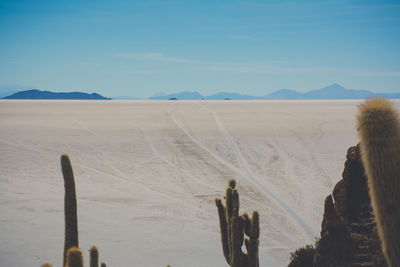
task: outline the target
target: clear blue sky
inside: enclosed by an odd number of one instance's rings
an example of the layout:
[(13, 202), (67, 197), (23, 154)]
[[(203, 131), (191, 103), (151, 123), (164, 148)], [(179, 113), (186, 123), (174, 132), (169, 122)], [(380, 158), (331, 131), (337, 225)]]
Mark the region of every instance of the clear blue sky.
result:
[(206, 95), (221, 91), (226, 91), (262, 95), (283, 88), (306, 91), (323, 87), (333, 83), (339, 83), (347, 88), (372, 90), (376, 92), (400, 92), (400, 1), (279, 1), (241, 0), (235, 1), (211, 0), (193, 1), (187, 0), (131, 1), (40, 1), (0, 0), (0, 85), (14, 85), (31, 86), (42, 90), (98, 92), (107, 96), (129, 96), (146, 97), (160, 91), (167, 93), (196, 90)]

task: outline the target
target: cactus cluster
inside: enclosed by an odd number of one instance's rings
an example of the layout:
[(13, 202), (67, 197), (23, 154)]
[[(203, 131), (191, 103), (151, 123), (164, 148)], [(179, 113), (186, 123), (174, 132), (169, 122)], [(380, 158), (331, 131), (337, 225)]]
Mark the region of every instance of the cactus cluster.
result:
[[(221, 238), (223, 253), (228, 264), (233, 267), (259, 267), (258, 251), (260, 229), (259, 226), (259, 215), (257, 211), (254, 211), (251, 218), (245, 213), (240, 216), (239, 213), (239, 195), (237, 191), (235, 181), (231, 180), (227, 189), (225, 197), (226, 205), (223, 205), (221, 199), (216, 198), (215, 202), (218, 209), (219, 220), (220, 224)], [(244, 242), (247, 252), (248, 253), (242, 251), (242, 246)]]
[(384, 99), (372, 99), (367, 101), (360, 106), (360, 112), (358, 116), (358, 127), (360, 139), (362, 161), (367, 175), (370, 196), (382, 245), (383, 251), (387, 262), (391, 267), (400, 266), (400, 123), (397, 113), (390, 102)]

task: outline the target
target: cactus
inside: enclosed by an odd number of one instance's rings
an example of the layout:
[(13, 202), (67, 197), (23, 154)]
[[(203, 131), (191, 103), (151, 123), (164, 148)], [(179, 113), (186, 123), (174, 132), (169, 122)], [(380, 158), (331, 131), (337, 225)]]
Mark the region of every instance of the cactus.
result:
[[(259, 228), (259, 217), (258, 212), (254, 211), (251, 219), (246, 213), (239, 217), (239, 196), (237, 191), (235, 188), (236, 184), (235, 180), (231, 180), (227, 189), (225, 198), (226, 202), (226, 206), (223, 205), (220, 198), (215, 200), (218, 211), (220, 226), (222, 247), (224, 256), (229, 266), (236, 267), (259, 267), (258, 250), (259, 240), (258, 240), (260, 231)], [(245, 243), (247, 254), (242, 251), (243, 242)], [(244, 234), (248, 235), (245, 239)]]
[(384, 254), (387, 262), (389, 266), (400, 266), (400, 125), (398, 116), (391, 103), (384, 99), (371, 99), (360, 105), (360, 112), (358, 116), (358, 123), (359, 135), (361, 139), (361, 154), (368, 181), (370, 198), (372, 202), (372, 206), (375, 214), (379, 237), (380, 237)]
[[(61, 162), (62, 172), (64, 180), (65, 194), (64, 203), (65, 225), (65, 237), (63, 259), (63, 267), (83, 267), (82, 253), (78, 246), (78, 235), (77, 212), (77, 204), (75, 188), (75, 184), (72, 167), (69, 159), (68, 155), (65, 154), (61, 156)], [(96, 246), (92, 246), (89, 251), (90, 251), (90, 267), (98, 267), (98, 261), (99, 255), (98, 250)], [(52, 265), (46, 263), (41, 266), (44, 267), (52, 267)], [(106, 263), (102, 262), (100, 267), (106, 267)]]
[(63, 267), (66, 263), (66, 254), (68, 250), (72, 247), (79, 247), (78, 240), (78, 234), (77, 211), (77, 204), (75, 188), (75, 184), (72, 167), (69, 159), (68, 155), (65, 154), (61, 156), (61, 164), (65, 190), (64, 204), (65, 224), (65, 239), (64, 248)]
[(98, 267), (99, 265), (99, 260), (98, 262), (99, 255), (98, 250), (96, 246), (93, 246), (89, 249), (90, 253), (90, 267)]
[(65, 267), (83, 267), (83, 261), (82, 254), (81, 250), (77, 247), (72, 247), (68, 250), (67, 254), (66, 263)]

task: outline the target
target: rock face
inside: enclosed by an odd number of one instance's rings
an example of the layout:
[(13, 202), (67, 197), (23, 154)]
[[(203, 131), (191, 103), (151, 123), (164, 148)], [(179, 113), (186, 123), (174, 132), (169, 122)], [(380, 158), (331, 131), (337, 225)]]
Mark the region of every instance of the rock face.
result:
[(325, 201), (325, 206), (322, 224), (321, 237), (315, 245), (314, 267), (337, 267), (342, 266), (365, 267), (384, 267), (388, 266), (384, 259), (368, 192), (367, 178), (364, 173), (364, 169), (362, 165), (359, 145), (348, 149), (342, 179), (337, 183), (333, 191), (333, 194), (328, 196)]
[(321, 237), (317, 244), (314, 262), (314, 267), (337, 266), (347, 266), (346, 263), (352, 260), (353, 254), (356, 247), (351, 235), (351, 231), (349, 227), (345, 222), (342, 216), (338, 214), (331, 195), (329, 195), (325, 201), (323, 221), (322, 224)]

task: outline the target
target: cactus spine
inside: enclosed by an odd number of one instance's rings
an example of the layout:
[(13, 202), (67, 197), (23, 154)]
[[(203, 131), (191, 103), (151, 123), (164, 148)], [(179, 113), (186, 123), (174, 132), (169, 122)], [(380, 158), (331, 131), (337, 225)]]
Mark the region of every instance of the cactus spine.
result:
[(63, 267), (66, 263), (66, 255), (68, 251), (71, 247), (79, 247), (78, 240), (78, 234), (77, 211), (77, 204), (75, 187), (75, 183), (71, 163), (68, 156), (65, 154), (61, 156), (61, 164), (65, 190), (64, 204), (65, 224), (65, 239), (64, 248)]
[(96, 246), (92, 246), (89, 251), (90, 251), (90, 267), (98, 267), (99, 265), (99, 260), (98, 262), (99, 255), (98, 250)]
[(67, 254), (66, 265), (64, 266), (69, 267), (83, 267), (83, 261), (82, 254), (81, 250), (77, 247), (72, 247), (68, 250)]
[[(226, 200), (226, 206), (223, 205), (220, 198), (215, 200), (218, 211), (220, 225), (222, 249), (223, 249), (223, 253), (228, 264), (233, 267), (259, 267), (258, 250), (259, 240), (258, 240), (260, 231), (259, 228), (259, 217), (258, 212), (254, 211), (251, 219), (246, 213), (239, 217), (239, 194), (235, 188), (236, 184), (235, 180), (231, 180), (227, 189), (225, 198)], [(247, 250), (247, 254), (241, 250), (244, 241)], [(244, 234), (248, 235), (245, 239)]]
[(400, 266), (400, 125), (398, 116), (391, 103), (384, 99), (372, 99), (367, 101), (360, 106), (360, 112), (358, 116), (358, 127), (361, 140), (361, 155), (368, 179), (369, 191), (376, 220), (378, 231), (381, 241), (384, 254), (388, 265), (392, 267)]

